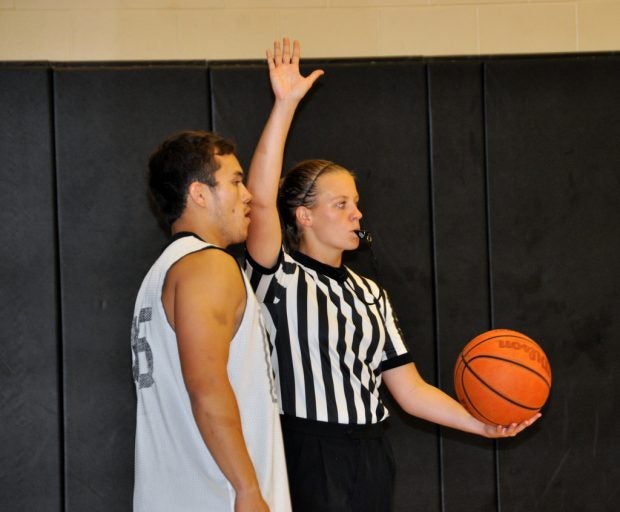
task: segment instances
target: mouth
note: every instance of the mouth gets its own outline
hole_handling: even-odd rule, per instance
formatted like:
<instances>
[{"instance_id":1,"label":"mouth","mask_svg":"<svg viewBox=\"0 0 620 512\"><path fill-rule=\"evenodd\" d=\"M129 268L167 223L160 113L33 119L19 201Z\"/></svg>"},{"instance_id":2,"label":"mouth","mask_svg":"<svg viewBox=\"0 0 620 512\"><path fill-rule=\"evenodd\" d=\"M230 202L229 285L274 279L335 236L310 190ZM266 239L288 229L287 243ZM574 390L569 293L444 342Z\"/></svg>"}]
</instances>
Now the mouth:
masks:
<instances>
[{"instance_id":1,"label":"mouth","mask_svg":"<svg viewBox=\"0 0 620 512\"><path fill-rule=\"evenodd\" d=\"M358 230L351 230L350 233L351 238L357 241L358 243L361 239L360 234L359 235L360 231Z\"/></svg>"},{"instance_id":2,"label":"mouth","mask_svg":"<svg viewBox=\"0 0 620 512\"><path fill-rule=\"evenodd\" d=\"M372 243L372 235L370 231L365 230L357 229L359 230L354 230L354 232L359 241L363 240L368 244Z\"/></svg>"}]
</instances>

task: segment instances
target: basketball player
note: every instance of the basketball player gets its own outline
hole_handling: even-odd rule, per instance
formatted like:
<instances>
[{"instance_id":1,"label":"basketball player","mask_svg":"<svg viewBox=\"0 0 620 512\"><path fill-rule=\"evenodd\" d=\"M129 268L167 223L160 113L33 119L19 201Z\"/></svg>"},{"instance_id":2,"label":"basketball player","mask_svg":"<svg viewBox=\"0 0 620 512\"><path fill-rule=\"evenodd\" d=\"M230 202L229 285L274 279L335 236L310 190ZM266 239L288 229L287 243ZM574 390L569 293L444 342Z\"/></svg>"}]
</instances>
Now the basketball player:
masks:
<instances>
[{"instance_id":1,"label":"basketball player","mask_svg":"<svg viewBox=\"0 0 620 512\"><path fill-rule=\"evenodd\" d=\"M230 143L209 132L183 132L164 141L148 162L150 190L162 215L171 227L172 240L145 277L137 297L132 329L133 369L138 401L136 436L134 510L147 512L194 511L239 512L290 511L290 503L275 388L266 335L258 303L236 260L224 250L228 245L244 241L248 231L251 196L243 182L243 173Z\"/></svg>"},{"instance_id":2,"label":"basketball player","mask_svg":"<svg viewBox=\"0 0 620 512\"><path fill-rule=\"evenodd\" d=\"M247 246L246 272L263 306L271 338L275 343L274 365L277 373L282 413L282 423L293 509L299 511L390 511L394 476L394 464L391 449L383 433L383 423L389 414L378 393L383 382L399 404L409 414L450 427L491 438L514 436L539 418L539 414L520 424L489 426L472 417L459 403L421 378L403 341L387 293L374 282L341 265L343 251L358 248L361 213L357 206L359 198L354 178L349 171L332 162L317 160L304 161L289 172L279 186L285 140L297 105L322 71L303 77L299 71L300 44L285 39L266 54L275 97L275 103L249 169L248 188L254 197Z\"/></svg>"}]
</instances>

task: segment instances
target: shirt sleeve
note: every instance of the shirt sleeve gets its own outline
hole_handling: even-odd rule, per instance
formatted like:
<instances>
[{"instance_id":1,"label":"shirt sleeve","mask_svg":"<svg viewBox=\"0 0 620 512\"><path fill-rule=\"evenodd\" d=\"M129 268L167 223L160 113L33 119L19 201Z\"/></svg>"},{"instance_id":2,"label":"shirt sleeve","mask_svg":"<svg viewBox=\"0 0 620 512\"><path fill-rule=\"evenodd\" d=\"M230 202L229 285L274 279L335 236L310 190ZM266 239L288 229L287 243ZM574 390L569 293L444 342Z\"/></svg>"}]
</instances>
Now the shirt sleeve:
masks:
<instances>
[{"instance_id":1,"label":"shirt sleeve","mask_svg":"<svg viewBox=\"0 0 620 512\"><path fill-rule=\"evenodd\" d=\"M382 289L383 300L381 302L381 308L385 320L386 340L381 366L381 371L385 371L414 361L404 342L402 331L399 325L398 320L386 292Z\"/></svg>"},{"instance_id":2,"label":"shirt sleeve","mask_svg":"<svg viewBox=\"0 0 620 512\"><path fill-rule=\"evenodd\" d=\"M246 250L244 256L243 268L253 290L260 302L266 305L278 303L284 296L284 290L295 282L295 276L298 272L299 266L292 257L281 248L275 265L271 268L266 268L257 263Z\"/></svg>"},{"instance_id":3,"label":"shirt sleeve","mask_svg":"<svg viewBox=\"0 0 620 512\"><path fill-rule=\"evenodd\" d=\"M260 302L265 302L273 283L277 280L278 273L282 266L283 258L283 251L280 250L277 261L272 268L263 267L254 260L246 249L244 252L243 268L253 290Z\"/></svg>"}]
</instances>

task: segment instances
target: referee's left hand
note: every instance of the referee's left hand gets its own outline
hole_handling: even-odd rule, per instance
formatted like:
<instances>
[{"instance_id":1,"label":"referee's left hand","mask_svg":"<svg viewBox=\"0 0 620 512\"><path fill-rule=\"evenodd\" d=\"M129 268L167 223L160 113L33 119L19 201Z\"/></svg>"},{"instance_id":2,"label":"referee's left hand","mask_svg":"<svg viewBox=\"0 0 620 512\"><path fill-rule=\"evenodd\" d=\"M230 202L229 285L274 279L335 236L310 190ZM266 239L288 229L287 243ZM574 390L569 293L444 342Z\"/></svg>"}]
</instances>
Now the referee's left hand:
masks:
<instances>
[{"instance_id":1,"label":"referee's left hand","mask_svg":"<svg viewBox=\"0 0 620 512\"><path fill-rule=\"evenodd\" d=\"M533 417L518 424L516 422L509 425L485 425L485 435L489 438L494 438L513 437L537 421L541 417L541 413L536 413Z\"/></svg>"}]
</instances>

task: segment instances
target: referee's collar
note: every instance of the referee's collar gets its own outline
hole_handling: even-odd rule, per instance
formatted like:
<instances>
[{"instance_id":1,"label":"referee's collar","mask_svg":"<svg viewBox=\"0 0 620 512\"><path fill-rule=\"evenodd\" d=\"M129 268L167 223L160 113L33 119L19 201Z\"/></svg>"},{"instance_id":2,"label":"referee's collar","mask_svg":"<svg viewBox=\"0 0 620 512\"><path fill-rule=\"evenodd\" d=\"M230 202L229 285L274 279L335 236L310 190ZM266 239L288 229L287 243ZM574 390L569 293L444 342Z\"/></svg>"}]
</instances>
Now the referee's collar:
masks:
<instances>
[{"instance_id":1,"label":"referee's collar","mask_svg":"<svg viewBox=\"0 0 620 512\"><path fill-rule=\"evenodd\" d=\"M338 267L334 267L323 263L308 256L298 251L294 251L291 255L294 259L303 265L341 283L347 280L348 274L346 267L342 265Z\"/></svg>"}]
</instances>

